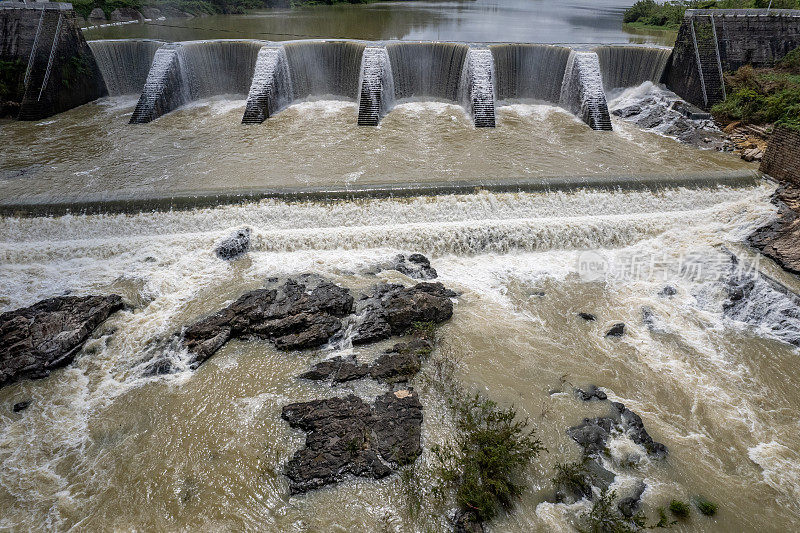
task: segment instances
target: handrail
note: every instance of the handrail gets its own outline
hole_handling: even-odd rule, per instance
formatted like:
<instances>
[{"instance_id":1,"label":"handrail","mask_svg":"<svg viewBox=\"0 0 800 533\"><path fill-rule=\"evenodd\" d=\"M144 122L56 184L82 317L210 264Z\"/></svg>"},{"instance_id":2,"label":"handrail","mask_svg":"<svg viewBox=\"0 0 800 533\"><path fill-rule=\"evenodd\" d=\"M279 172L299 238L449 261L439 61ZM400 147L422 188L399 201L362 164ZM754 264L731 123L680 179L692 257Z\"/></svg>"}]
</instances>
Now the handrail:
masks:
<instances>
[{"instance_id":1,"label":"handrail","mask_svg":"<svg viewBox=\"0 0 800 533\"><path fill-rule=\"evenodd\" d=\"M62 14L59 14L58 22L54 37L46 70L43 82L42 83L37 101L40 101L44 90L49 80L50 75L55 52L58 42L57 42L61 29L63 18Z\"/></svg>"},{"instance_id":2,"label":"handrail","mask_svg":"<svg viewBox=\"0 0 800 533\"><path fill-rule=\"evenodd\" d=\"M700 79L702 92L705 106L708 107L708 99L706 90L704 77L696 36L694 24L694 18L691 21L691 32L693 40L699 75Z\"/></svg>"},{"instance_id":3,"label":"handrail","mask_svg":"<svg viewBox=\"0 0 800 533\"><path fill-rule=\"evenodd\" d=\"M28 84L34 61L39 38L41 30L45 11L46 10L42 9L35 36L29 60L24 79L23 87L27 91Z\"/></svg>"},{"instance_id":4,"label":"handrail","mask_svg":"<svg viewBox=\"0 0 800 533\"><path fill-rule=\"evenodd\" d=\"M714 15L710 15L709 18L711 25L715 48L717 63L719 71L720 80L721 86L723 93L723 99L727 98L725 86L724 75L720 54L718 41L714 19Z\"/></svg>"}]
</instances>

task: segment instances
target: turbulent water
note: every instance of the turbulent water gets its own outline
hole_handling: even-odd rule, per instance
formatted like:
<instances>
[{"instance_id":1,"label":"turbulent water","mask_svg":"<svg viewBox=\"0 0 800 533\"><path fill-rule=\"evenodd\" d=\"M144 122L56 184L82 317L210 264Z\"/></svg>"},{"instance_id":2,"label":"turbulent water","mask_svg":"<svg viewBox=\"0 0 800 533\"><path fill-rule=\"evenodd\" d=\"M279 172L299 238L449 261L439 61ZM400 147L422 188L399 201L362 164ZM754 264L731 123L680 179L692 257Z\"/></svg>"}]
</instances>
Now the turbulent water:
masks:
<instances>
[{"instance_id":1,"label":"turbulent water","mask_svg":"<svg viewBox=\"0 0 800 533\"><path fill-rule=\"evenodd\" d=\"M136 100L130 97L104 99L39 122L10 122L0 126L0 142L5 147L0 179L0 202L85 200L103 198L245 191L255 189L315 186L353 186L415 182L452 182L491 179L532 179L549 176L596 176L677 175L753 168L737 158L712 151L698 151L615 119L614 132L595 132L565 110L549 105L498 105L495 128L476 128L461 105L436 102L406 102L393 108L375 129L357 126L357 103L341 101L302 101L287 108L259 125L241 126L246 100L226 97L199 100L145 125L128 125Z\"/></svg>"},{"instance_id":2,"label":"turbulent water","mask_svg":"<svg viewBox=\"0 0 800 533\"><path fill-rule=\"evenodd\" d=\"M427 253L445 284L461 292L453 319L441 329L442 344L460 357L459 378L501 403L513 403L534 421L548 451L523 472L532 486L512 514L500 516L492 531L565 531L585 505L546 504L552 465L580 456L564 429L600 411L597 405L578 402L570 388L594 382L641 415L652 436L669 447L669 459L626 467L619 461L630 443L618 442L607 462L620 475L646 478L645 511L653 518L656 507L701 494L721 504L714 520L695 514L682 531L795 531L800 525L800 436L797 351L781 335L797 321L772 328L723 311L730 253L754 260L739 244L750 230L775 215L768 199L774 188L764 184L745 188L671 189L660 191L478 194L405 199L287 203L272 201L194 211L49 218L0 218L0 311L23 306L52 295L119 292L131 305L102 326L71 366L42 381L22 382L0 390L0 529L152 530L405 531L443 528L441 521L410 517L403 484L397 475L380 481L354 480L290 499L279 465L302 444L302 434L291 430L278 417L282 404L352 391L367 398L382 388L366 382L337 387L300 381L294 378L332 350L282 354L263 341L231 342L200 369L158 378L144 378L143 363L162 352L180 362L184 357L169 341L182 326L274 276L313 271L358 290L378 281L366 271L396 252ZM452 425L439 397L419 381L425 411L424 448L444 440ZM246 258L229 264L214 256L213 246L233 229L246 225L253 229L253 249ZM703 265L700 269L628 273L625 265L654 260L669 266ZM578 266L587 253L609 265L608 277L590 280ZM612 341L603 334L617 320L627 323L627 335ZM424 466L433 461L428 450L418 462L425 486L432 482ZM13 415L9 406L24 399L34 400L25 412ZM753 310L763 306L768 290L751 292ZM657 296L667 282L678 290L674 297ZM575 315L580 311L595 313L597 322L584 322ZM401 274L383 273L380 279L408 282Z\"/></svg>"}]
</instances>

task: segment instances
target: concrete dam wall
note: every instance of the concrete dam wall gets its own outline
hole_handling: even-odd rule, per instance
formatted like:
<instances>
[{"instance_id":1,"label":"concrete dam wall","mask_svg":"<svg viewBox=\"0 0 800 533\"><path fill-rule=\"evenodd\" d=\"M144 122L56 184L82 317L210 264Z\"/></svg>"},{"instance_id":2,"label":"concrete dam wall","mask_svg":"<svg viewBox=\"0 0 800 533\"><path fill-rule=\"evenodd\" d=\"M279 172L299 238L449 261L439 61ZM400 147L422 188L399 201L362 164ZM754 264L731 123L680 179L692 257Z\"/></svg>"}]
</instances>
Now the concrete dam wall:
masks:
<instances>
[{"instance_id":1,"label":"concrete dam wall","mask_svg":"<svg viewBox=\"0 0 800 533\"><path fill-rule=\"evenodd\" d=\"M495 106L518 101L558 105L575 114L595 130L612 129L604 89L637 85L646 80L660 82L669 50L640 47L605 47L578 51L562 46L527 44L488 45L434 42L402 42L374 43L344 40L309 40L278 43L249 40L217 40L160 44L153 53L153 42L95 41L91 46L104 56L100 62L105 78L115 80L113 87L144 87L130 123L146 123L197 98L223 94L247 96L243 124L259 124L295 101L310 98L335 98L358 102L358 125L375 126L398 103L410 100L428 100L452 102L463 106L476 127L495 127ZM108 65L108 58L136 57L139 63L152 52L152 63L143 84L140 70Z\"/></svg>"},{"instance_id":2,"label":"concrete dam wall","mask_svg":"<svg viewBox=\"0 0 800 533\"><path fill-rule=\"evenodd\" d=\"M726 95L723 73L735 70L744 65L771 66L800 44L800 10L775 10L754 9L750 10L687 10L678 35L672 56L665 73L664 80L668 87L689 102L706 109L723 100Z\"/></svg>"},{"instance_id":3,"label":"concrete dam wall","mask_svg":"<svg viewBox=\"0 0 800 533\"><path fill-rule=\"evenodd\" d=\"M94 57L77 24L70 4L51 3L27 4L12 2L3 2L0 6L0 60L17 67L12 73L12 90L5 96L3 106L8 114L20 120L38 120L89 102L107 94L106 86Z\"/></svg>"}]
</instances>

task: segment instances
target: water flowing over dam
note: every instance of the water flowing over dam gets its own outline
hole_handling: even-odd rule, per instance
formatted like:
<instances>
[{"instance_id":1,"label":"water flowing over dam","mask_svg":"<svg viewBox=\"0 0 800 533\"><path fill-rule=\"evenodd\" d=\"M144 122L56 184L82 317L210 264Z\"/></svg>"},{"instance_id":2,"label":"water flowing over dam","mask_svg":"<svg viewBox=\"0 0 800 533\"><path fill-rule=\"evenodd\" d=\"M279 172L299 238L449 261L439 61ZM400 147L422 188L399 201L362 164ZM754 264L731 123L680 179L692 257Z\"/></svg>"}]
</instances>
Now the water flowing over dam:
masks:
<instances>
[{"instance_id":1,"label":"water flowing over dam","mask_svg":"<svg viewBox=\"0 0 800 533\"><path fill-rule=\"evenodd\" d=\"M376 43L346 40L307 40L272 43L250 40L216 40L159 44L155 41L92 41L92 45L112 94L135 93L140 84L144 86L131 123L149 122L193 100L216 95L247 95L247 106L241 123L257 125L294 102L310 99L340 99L358 102L358 125L376 126L398 102L428 100L461 104L477 127L495 127L496 106L519 102L544 103L564 107L594 129L607 130L611 128L604 90L635 86L645 81L660 82L671 50L632 46L601 46L591 50L539 44L495 44L484 47L478 44L434 42L396 42ZM145 82L142 68L126 69L125 64L143 65L150 56L153 60Z\"/></svg>"},{"instance_id":2,"label":"water flowing over dam","mask_svg":"<svg viewBox=\"0 0 800 533\"><path fill-rule=\"evenodd\" d=\"M88 44L98 64L110 96L116 96L141 93L148 76L155 53L164 43L154 40L107 40L105 41L89 41Z\"/></svg>"}]
</instances>

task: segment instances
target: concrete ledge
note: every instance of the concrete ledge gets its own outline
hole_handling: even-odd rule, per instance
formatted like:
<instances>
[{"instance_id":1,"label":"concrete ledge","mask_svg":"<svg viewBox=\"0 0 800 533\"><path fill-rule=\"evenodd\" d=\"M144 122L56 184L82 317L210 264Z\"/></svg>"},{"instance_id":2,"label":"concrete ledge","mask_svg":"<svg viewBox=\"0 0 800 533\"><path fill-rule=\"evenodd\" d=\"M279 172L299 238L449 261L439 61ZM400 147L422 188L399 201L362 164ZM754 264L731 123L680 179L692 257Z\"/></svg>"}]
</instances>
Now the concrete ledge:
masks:
<instances>
[{"instance_id":1,"label":"concrete ledge","mask_svg":"<svg viewBox=\"0 0 800 533\"><path fill-rule=\"evenodd\" d=\"M53 216L69 214L128 213L177 210L252 202L269 198L290 201L312 201L345 200L360 198L383 198L454 194L470 194L482 190L496 192L532 192L565 191L583 189L656 190L679 187L697 188L722 186L743 187L755 185L764 175L756 171L727 171L698 174L634 176L565 176L510 180L468 180L452 182L411 182L396 184L379 184L356 187L341 187L252 188L233 191L224 189L181 192L168 196L145 192L113 195L87 195L79 197L63 197L50 201L0 200L0 216L26 217L37 216Z\"/></svg>"},{"instance_id":2,"label":"concrete ledge","mask_svg":"<svg viewBox=\"0 0 800 533\"><path fill-rule=\"evenodd\" d=\"M737 17L741 16L752 17L766 16L775 17L800 17L800 10L782 9L687 9L684 16L688 18L694 16L714 16Z\"/></svg>"},{"instance_id":3,"label":"concrete ledge","mask_svg":"<svg viewBox=\"0 0 800 533\"><path fill-rule=\"evenodd\" d=\"M73 9L72 3L50 2L33 2L29 3L6 1L0 1L0 9L12 9L35 10L51 10L68 11Z\"/></svg>"}]
</instances>

